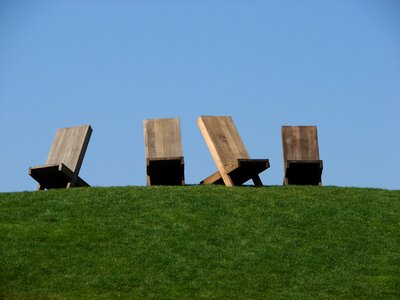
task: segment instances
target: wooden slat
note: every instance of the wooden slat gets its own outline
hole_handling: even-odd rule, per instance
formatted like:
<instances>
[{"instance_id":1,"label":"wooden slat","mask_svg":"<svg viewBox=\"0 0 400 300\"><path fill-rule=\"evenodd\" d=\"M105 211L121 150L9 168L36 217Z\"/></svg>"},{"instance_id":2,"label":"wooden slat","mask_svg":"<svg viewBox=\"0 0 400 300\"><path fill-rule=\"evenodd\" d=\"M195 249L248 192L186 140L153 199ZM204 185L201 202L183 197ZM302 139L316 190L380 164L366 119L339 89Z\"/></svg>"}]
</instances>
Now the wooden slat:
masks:
<instances>
[{"instance_id":1,"label":"wooden slat","mask_svg":"<svg viewBox=\"0 0 400 300\"><path fill-rule=\"evenodd\" d=\"M200 184L224 184L224 181L220 171L217 171L215 172L200 182ZM237 160L235 163L235 164L228 165L224 167L224 173L225 173L229 176L231 172L239 167L239 164Z\"/></svg>"},{"instance_id":2,"label":"wooden slat","mask_svg":"<svg viewBox=\"0 0 400 300\"><path fill-rule=\"evenodd\" d=\"M200 182L200 184L223 184L222 176L221 175L219 171L217 171L215 172Z\"/></svg>"},{"instance_id":3,"label":"wooden slat","mask_svg":"<svg viewBox=\"0 0 400 300\"><path fill-rule=\"evenodd\" d=\"M58 130L51 146L46 163L46 165L58 164L62 163L66 165L71 170L76 174L78 174L82 164L83 160L90 138L92 132L92 128L88 125L84 125L82 126L73 127L58 129Z\"/></svg>"},{"instance_id":4,"label":"wooden slat","mask_svg":"<svg viewBox=\"0 0 400 300\"><path fill-rule=\"evenodd\" d=\"M155 158L156 159L172 157L183 157L182 148L180 128L180 123L178 118L166 118L164 119L148 119L144 120L144 132L145 146L146 158L149 159Z\"/></svg>"},{"instance_id":5,"label":"wooden slat","mask_svg":"<svg viewBox=\"0 0 400 300\"><path fill-rule=\"evenodd\" d=\"M236 163L236 158L232 149L230 146L232 143L232 137L236 135L228 131L233 128L226 123L233 123L231 117L222 117L202 116L198 118L198 125L200 129L220 174L226 186L234 186L234 183L228 175L225 167ZM243 144L240 138L236 136L236 140L240 140L239 143ZM235 149L238 147L232 147Z\"/></svg>"},{"instance_id":6,"label":"wooden slat","mask_svg":"<svg viewBox=\"0 0 400 300\"><path fill-rule=\"evenodd\" d=\"M201 116L198 120L198 124L203 135L210 150L214 160L224 166L232 164L235 164L237 159L241 158L245 159L250 157L235 126L231 117L229 116Z\"/></svg>"},{"instance_id":7,"label":"wooden slat","mask_svg":"<svg viewBox=\"0 0 400 300\"><path fill-rule=\"evenodd\" d=\"M284 161L291 160L319 160L319 153L317 131L317 126L282 126L282 141L283 149Z\"/></svg>"}]
</instances>

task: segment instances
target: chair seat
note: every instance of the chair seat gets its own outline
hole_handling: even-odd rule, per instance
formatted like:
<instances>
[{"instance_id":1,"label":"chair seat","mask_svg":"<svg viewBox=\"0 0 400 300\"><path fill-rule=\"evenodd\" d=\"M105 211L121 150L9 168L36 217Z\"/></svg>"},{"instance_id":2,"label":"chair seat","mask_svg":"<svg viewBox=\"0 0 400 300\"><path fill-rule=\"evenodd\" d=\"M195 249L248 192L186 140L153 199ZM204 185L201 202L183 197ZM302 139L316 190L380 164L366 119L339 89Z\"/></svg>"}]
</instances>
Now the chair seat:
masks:
<instances>
[{"instance_id":1,"label":"chair seat","mask_svg":"<svg viewBox=\"0 0 400 300\"><path fill-rule=\"evenodd\" d=\"M301 185L321 185L321 177L323 168L323 164L322 160L288 160L286 163L285 178L287 178L288 184Z\"/></svg>"},{"instance_id":2,"label":"chair seat","mask_svg":"<svg viewBox=\"0 0 400 300\"><path fill-rule=\"evenodd\" d=\"M151 185L184 185L184 157L169 157L165 158L149 159L147 161L147 176L149 177Z\"/></svg>"},{"instance_id":3,"label":"chair seat","mask_svg":"<svg viewBox=\"0 0 400 300\"><path fill-rule=\"evenodd\" d=\"M84 180L77 176L74 184L73 179L74 175L73 171L68 168L65 164L61 163L62 164L57 164L41 166L33 167L29 168L29 175L35 179L40 185L42 189L47 189L66 188L70 182L76 187L81 187L90 186Z\"/></svg>"}]
</instances>

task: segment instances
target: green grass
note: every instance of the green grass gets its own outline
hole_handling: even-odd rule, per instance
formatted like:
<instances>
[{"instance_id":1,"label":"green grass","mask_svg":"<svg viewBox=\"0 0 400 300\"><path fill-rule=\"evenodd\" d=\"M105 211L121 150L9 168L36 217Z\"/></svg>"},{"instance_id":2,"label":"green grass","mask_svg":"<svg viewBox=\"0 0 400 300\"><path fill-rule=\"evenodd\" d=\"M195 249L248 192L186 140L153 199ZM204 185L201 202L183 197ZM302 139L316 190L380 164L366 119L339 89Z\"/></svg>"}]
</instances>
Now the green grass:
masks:
<instances>
[{"instance_id":1,"label":"green grass","mask_svg":"<svg viewBox=\"0 0 400 300\"><path fill-rule=\"evenodd\" d=\"M186 187L149 187L95 188L0 194L0 299L68 299L73 298L96 299L103 298L204 299L288 299L360 298L385 299L400 299L400 191L328 187L296 187L228 188L216 186L190 186Z\"/></svg>"}]
</instances>

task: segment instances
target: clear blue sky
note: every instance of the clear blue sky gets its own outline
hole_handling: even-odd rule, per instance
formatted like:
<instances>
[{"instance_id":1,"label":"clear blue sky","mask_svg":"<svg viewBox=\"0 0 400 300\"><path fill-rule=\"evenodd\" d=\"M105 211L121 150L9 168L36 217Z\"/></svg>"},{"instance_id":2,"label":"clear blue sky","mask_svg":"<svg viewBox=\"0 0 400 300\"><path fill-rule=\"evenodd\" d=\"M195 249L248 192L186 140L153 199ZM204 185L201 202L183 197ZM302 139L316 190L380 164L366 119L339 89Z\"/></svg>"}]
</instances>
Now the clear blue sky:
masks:
<instances>
[{"instance_id":1,"label":"clear blue sky","mask_svg":"<svg viewBox=\"0 0 400 300\"><path fill-rule=\"evenodd\" d=\"M44 163L57 128L91 123L94 130L80 174L89 183L94 186L145 185L145 163L142 122L147 118L180 117L187 183L197 183L216 169L196 122L198 115L231 115L252 158L269 158L272 166L260 176L266 185L281 185L283 176L281 125L318 125L320 156L324 162L323 185L370 187L400 189L400 0L373 0L199 1L118 1L84 0L30 1L0 0L0 161L1 169L0 192L34 190L37 183L27 175L28 167Z\"/></svg>"}]
</instances>

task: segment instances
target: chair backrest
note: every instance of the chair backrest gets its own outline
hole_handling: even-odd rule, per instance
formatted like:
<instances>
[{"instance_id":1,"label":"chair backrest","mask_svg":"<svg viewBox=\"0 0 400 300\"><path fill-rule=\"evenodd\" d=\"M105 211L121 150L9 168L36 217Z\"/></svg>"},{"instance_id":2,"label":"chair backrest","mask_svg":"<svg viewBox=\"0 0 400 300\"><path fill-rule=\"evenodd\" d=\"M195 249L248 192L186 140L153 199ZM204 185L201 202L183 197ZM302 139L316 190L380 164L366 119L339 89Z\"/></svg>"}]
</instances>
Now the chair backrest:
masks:
<instances>
[{"instance_id":1,"label":"chair backrest","mask_svg":"<svg viewBox=\"0 0 400 300\"><path fill-rule=\"evenodd\" d=\"M288 160L319 160L319 150L318 145L317 126L282 126L282 139L284 160L285 162Z\"/></svg>"},{"instance_id":2,"label":"chair backrest","mask_svg":"<svg viewBox=\"0 0 400 300\"><path fill-rule=\"evenodd\" d=\"M147 159L156 159L171 158L182 157L182 147L181 138L180 123L179 118L165 118L163 119L146 119L143 124L144 128L145 150Z\"/></svg>"},{"instance_id":3,"label":"chair backrest","mask_svg":"<svg viewBox=\"0 0 400 300\"><path fill-rule=\"evenodd\" d=\"M249 155L245 147L234 123L230 116L200 116L198 119L198 125L216 164L224 166L236 164L238 159L250 159Z\"/></svg>"},{"instance_id":4,"label":"chair backrest","mask_svg":"<svg viewBox=\"0 0 400 300\"><path fill-rule=\"evenodd\" d=\"M89 142L92 131L91 125L85 125L79 126L66 128L62 128L57 130L56 135L51 146L46 163L47 165L63 163L65 165L75 173L78 174L83 161L84 156Z\"/></svg>"}]
</instances>

